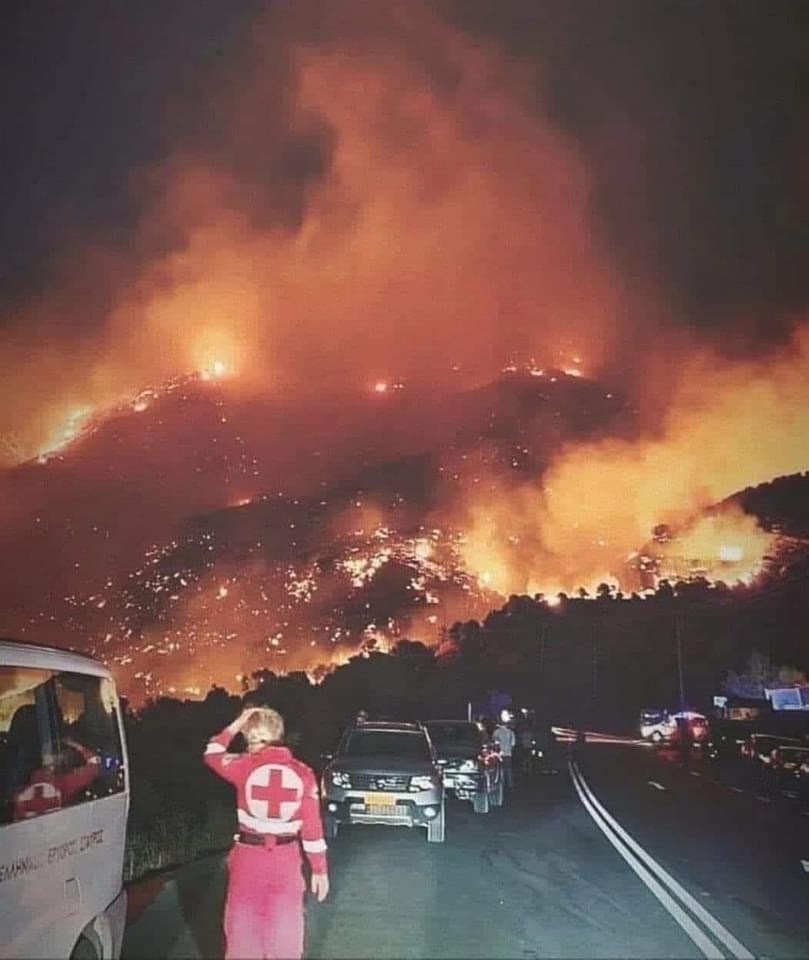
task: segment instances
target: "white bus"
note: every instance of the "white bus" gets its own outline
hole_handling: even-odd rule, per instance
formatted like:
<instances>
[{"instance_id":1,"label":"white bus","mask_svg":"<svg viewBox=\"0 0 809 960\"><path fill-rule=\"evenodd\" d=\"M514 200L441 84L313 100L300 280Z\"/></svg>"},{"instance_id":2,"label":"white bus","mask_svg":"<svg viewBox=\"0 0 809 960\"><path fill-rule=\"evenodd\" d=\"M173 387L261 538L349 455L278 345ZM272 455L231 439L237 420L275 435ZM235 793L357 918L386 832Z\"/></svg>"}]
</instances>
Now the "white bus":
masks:
<instances>
[{"instance_id":1,"label":"white bus","mask_svg":"<svg viewBox=\"0 0 809 960\"><path fill-rule=\"evenodd\" d=\"M126 827L129 804L129 778L122 718L112 676L103 665L88 657L56 649L0 640L0 958L119 958L126 915L126 895L122 883Z\"/></svg>"}]
</instances>

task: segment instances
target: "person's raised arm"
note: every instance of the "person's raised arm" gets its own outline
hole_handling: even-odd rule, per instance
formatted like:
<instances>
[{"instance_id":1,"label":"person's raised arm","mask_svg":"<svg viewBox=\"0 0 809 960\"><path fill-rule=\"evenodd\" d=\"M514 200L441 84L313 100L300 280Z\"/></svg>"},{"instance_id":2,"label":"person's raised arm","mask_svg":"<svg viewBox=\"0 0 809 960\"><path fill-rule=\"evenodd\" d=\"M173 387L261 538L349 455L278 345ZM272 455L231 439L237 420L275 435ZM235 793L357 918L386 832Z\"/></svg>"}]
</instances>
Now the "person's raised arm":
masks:
<instances>
[{"instance_id":1,"label":"person's raised arm","mask_svg":"<svg viewBox=\"0 0 809 960\"><path fill-rule=\"evenodd\" d=\"M227 769L240 755L228 753L227 749L234 738L243 728L248 720L259 708L245 708L240 715L220 732L210 738L206 746L203 759L207 766L220 776L230 781L234 780L233 771Z\"/></svg>"}]
</instances>

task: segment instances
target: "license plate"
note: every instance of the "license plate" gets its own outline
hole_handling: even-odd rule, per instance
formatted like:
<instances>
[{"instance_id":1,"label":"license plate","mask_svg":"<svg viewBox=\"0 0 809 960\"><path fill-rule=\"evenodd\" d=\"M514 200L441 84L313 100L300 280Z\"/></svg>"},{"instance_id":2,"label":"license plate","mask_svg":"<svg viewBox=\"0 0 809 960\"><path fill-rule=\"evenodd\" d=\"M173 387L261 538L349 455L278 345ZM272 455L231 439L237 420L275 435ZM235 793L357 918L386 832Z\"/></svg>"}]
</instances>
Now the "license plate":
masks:
<instances>
[{"instance_id":1,"label":"license plate","mask_svg":"<svg viewBox=\"0 0 809 960\"><path fill-rule=\"evenodd\" d=\"M364 797L366 805L387 806L394 806L396 803L396 798L394 794L376 793L365 793Z\"/></svg>"}]
</instances>

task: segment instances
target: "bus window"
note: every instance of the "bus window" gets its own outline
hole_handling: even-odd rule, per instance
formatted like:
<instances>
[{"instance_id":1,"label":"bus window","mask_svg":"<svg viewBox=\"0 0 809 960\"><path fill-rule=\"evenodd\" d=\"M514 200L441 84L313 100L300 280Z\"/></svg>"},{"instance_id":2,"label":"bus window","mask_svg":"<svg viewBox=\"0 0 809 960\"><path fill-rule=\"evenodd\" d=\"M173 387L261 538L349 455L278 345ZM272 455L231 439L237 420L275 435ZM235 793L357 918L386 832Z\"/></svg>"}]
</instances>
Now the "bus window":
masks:
<instances>
[{"instance_id":1,"label":"bus window","mask_svg":"<svg viewBox=\"0 0 809 960\"><path fill-rule=\"evenodd\" d=\"M95 765L95 775L80 796L74 795L72 802L98 798L123 791L125 787L122 750L117 713L117 702L112 684L107 679L81 674L61 672L53 676L52 682L57 708L55 713L57 722L56 739L61 748L71 754L74 768L82 763Z\"/></svg>"}]
</instances>

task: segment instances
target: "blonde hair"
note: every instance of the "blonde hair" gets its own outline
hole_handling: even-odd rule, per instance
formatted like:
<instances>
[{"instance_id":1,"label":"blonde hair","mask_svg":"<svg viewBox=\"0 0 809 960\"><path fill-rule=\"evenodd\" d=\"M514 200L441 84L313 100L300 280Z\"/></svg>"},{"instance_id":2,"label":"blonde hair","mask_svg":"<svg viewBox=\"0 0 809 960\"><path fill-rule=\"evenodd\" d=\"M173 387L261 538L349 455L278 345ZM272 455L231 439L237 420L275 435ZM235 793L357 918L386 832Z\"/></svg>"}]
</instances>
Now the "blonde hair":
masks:
<instances>
[{"instance_id":1,"label":"blonde hair","mask_svg":"<svg viewBox=\"0 0 809 960\"><path fill-rule=\"evenodd\" d=\"M284 735L284 724L283 717L275 710L271 708L261 708L248 719L243 729L243 735L248 744L261 742L274 743L280 742Z\"/></svg>"}]
</instances>

